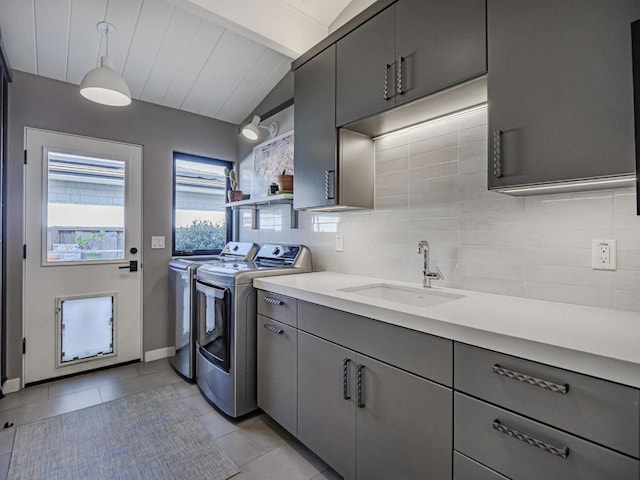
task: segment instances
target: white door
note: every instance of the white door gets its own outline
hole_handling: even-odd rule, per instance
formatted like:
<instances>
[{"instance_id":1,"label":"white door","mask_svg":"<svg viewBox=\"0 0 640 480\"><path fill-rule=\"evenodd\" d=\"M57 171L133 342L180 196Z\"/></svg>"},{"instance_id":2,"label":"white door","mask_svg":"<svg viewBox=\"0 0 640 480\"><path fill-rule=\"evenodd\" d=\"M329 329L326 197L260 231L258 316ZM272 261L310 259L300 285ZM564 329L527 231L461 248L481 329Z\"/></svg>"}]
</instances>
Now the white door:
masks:
<instances>
[{"instance_id":1,"label":"white door","mask_svg":"<svg viewBox=\"0 0 640 480\"><path fill-rule=\"evenodd\" d=\"M26 257L24 264L23 318L25 346L23 371L25 384L124 362L140 359L142 348L142 277L141 273L142 231L142 147L133 145L27 128L25 132L25 145L27 160L25 167L25 231Z\"/></svg>"}]
</instances>

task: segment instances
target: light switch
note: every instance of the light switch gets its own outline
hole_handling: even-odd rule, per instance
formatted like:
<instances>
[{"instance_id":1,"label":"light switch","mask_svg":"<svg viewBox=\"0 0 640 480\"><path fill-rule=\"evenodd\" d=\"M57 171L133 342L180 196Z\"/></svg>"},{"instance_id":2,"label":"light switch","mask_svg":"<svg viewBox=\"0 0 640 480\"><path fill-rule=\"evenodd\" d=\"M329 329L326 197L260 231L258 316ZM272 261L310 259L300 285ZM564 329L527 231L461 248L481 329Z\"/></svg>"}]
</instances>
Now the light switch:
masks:
<instances>
[{"instance_id":1,"label":"light switch","mask_svg":"<svg viewBox=\"0 0 640 480\"><path fill-rule=\"evenodd\" d=\"M343 252L344 250L344 239L343 235L339 234L337 235L336 236L336 252Z\"/></svg>"},{"instance_id":2,"label":"light switch","mask_svg":"<svg viewBox=\"0 0 640 480\"><path fill-rule=\"evenodd\" d=\"M154 249L161 249L165 248L165 237L163 236L152 236L151 239L151 248Z\"/></svg>"}]
</instances>

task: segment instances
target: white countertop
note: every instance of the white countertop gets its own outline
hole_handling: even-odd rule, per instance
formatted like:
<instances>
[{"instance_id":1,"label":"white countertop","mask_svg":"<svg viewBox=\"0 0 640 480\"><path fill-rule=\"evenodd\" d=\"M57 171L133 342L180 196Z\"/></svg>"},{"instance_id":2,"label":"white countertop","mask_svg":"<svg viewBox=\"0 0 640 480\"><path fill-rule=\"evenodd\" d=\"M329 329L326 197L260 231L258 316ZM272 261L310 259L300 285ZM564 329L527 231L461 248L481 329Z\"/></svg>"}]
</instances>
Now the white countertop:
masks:
<instances>
[{"instance_id":1,"label":"white countertop","mask_svg":"<svg viewBox=\"0 0 640 480\"><path fill-rule=\"evenodd\" d=\"M311 273L259 278L254 280L255 287L419 331L556 366L640 388L640 313L576 305L433 286L433 291L464 295L464 298L428 307L420 307L367 297L355 293L343 292L338 289L375 284L384 284L415 288L422 285L374 278L328 272Z\"/></svg>"}]
</instances>

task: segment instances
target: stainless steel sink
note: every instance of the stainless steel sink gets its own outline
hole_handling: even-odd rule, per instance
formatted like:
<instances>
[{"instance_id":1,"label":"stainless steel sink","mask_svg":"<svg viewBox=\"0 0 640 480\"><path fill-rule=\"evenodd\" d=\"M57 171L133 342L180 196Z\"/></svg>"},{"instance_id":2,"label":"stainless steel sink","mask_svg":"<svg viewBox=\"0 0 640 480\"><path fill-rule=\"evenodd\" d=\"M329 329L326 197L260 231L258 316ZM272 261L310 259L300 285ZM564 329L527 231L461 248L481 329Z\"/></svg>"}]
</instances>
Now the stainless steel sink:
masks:
<instances>
[{"instance_id":1,"label":"stainless steel sink","mask_svg":"<svg viewBox=\"0 0 640 480\"><path fill-rule=\"evenodd\" d=\"M341 292L350 293L380 300L388 301L401 304L423 307L432 306L464 298L464 295L442 292L431 289L405 287L382 283L378 283L340 289L337 289Z\"/></svg>"}]
</instances>

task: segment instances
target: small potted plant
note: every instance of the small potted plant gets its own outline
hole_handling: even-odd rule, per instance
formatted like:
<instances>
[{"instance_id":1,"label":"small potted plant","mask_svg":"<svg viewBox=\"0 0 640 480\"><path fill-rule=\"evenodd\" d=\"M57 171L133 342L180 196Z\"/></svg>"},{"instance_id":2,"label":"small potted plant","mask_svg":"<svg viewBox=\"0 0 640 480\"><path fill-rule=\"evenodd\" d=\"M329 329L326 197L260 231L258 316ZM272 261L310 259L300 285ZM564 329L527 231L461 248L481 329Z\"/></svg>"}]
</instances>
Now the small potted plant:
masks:
<instances>
[{"instance_id":1,"label":"small potted plant","mask_svg":"<svg viewBox=\"0 0 640 480\"><path fill-rule=\"evenodd\" d=\"M238 189L238 182L236 173L234 168L231 169L225 168L225 176L229 179L230 189L228 192L228 198L230 202L238 201L242 200L243 196L242 191Z\"/></svg>"},{"instance_id":2,"label":"small potted plant","mask_svg":"<svg viewBox=\"0 0 640 480\"><path fill-rule=\"evenodd\" d=\"M293 180L294 176L290 174L287 174L286 169L284 169L281 175L277 175L277 182L279 189L280 193L293 193Z\"/></svg>"}]
</instances>

